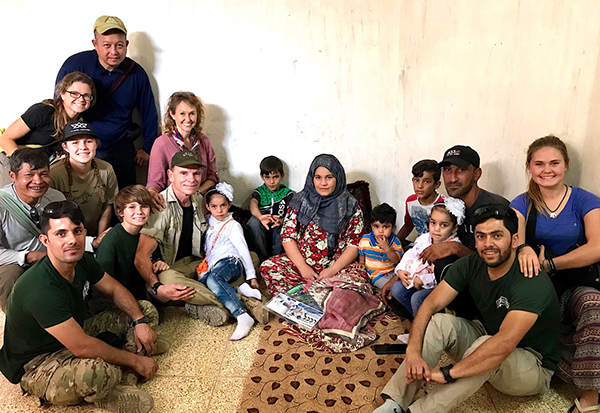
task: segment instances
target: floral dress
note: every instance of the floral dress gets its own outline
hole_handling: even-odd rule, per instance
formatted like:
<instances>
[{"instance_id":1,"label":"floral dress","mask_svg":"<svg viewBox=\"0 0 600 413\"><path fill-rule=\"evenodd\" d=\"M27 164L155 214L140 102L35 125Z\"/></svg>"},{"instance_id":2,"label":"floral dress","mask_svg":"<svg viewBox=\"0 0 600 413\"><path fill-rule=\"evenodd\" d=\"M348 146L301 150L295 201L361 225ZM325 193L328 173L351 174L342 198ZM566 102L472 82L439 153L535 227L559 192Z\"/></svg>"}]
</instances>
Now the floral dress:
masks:
<instances>
[{"instance_id":1,"label":"floral dress","mask_svg":"<svg viewBox=\"0 0 600 413\"><path fill-rule=\"evenodd\" d=\"M335 252L330 259L329 255L330 251L327 244L327 233L312 221L306 227L298 223L296 209L289 207L282 225L281 236L281 242L295 241L306 262L316 273L320 273L323 269L330 267L340 256L349 244L358 247L363 231L364 224L362 211L359 206L338 237L338 244ZM298 269L289 257L284 253L263 262L260 268L261 274L265 281L270 292L275 295L281 292L285 292L297 284L305 282ZM366 272L359 270L356 264L351 264L342 270L346 275L351 275L362 278L366 278Z\"/></svg>"}]
</instances>

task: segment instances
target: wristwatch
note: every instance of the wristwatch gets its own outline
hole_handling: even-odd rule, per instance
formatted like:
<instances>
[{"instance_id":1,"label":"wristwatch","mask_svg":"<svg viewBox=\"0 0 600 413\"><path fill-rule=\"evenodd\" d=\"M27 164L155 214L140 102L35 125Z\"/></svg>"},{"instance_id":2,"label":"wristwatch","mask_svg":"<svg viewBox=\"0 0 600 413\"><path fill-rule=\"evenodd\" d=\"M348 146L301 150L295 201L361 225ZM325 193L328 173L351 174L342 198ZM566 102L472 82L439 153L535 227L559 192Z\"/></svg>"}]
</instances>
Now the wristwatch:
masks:
<instances>
[{"instance_id":1,"label":"wristwatch","mask_svg":"<svg viewBox=\"0 0 600 413\"><path fill-rule=\"evenodd\" d=\"M159 281L152 285L151 290L152 294L155 296L159 295L158 294L158 288L163 285L160 281Z\"/></svg>"},{"instance_id":2,"label":"wristwatch","mask_svg":"<svg viewBox=\"0 0 600 413\"><path fill-rule=\"evenodd\" d=\"M457 380L451 376L449 371L453 366L453 364L449 364L440 368L446 382L449 383L453 383Z\"/></svg>"},{"instance_id":3,"label":"wristwatch","mask_svg":"<svg viewBox=\"0 0 600 413\"><path fill-rule=\"evenodd\" d=\"M132 327L135 327L140 324L150 324L151 320L146 316L144 316L139 319L132 322Z\"/></svg>"}]
</instances>

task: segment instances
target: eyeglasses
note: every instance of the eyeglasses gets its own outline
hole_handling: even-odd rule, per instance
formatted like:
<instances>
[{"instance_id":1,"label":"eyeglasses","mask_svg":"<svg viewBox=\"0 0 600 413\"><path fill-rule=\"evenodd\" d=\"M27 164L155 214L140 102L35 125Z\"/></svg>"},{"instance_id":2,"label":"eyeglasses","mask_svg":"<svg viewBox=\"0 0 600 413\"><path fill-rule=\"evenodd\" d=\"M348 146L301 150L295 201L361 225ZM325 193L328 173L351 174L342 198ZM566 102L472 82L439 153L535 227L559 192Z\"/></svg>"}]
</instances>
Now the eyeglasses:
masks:
<instances>
[{"instance_id":1,"label":"eyeglasses","mask_svg":"<svg viewBox=\"0 0 600 413\"><path fill-rule=\"evenodd\" d=\"M48 204L43 210L43 214L51 217L58 212L62 213L65 209L69 209L78 210L80 209L79 205L74 201L68 200L63 201L56 201ZM39 222L39 216L38 219Z\"/></svg>"},{"instance_id":2,"label":"eyeglasses","mask_svg":"<svg viewBox=\"0 0 600 413\"><path fill-rule=\"evenodd\" d=\"M39 213L35 207L31 207L29 211L30 217L37 227L39 227L40 223L40 217Z\"/></svg>"},{"instance_id":3,"label":"eyeglasses","mask_svg":"<svg viewBox=\"0 0 600 413\"><path fill-rule=\"evenodd\" d=\"M67 91L71 97L72 98L75 100L82 98L85 100L90 102L93 101L94 98L95 97L90 94L87 93L83 94L80 93L75 91Z\"/></svg>"}]
</instances>

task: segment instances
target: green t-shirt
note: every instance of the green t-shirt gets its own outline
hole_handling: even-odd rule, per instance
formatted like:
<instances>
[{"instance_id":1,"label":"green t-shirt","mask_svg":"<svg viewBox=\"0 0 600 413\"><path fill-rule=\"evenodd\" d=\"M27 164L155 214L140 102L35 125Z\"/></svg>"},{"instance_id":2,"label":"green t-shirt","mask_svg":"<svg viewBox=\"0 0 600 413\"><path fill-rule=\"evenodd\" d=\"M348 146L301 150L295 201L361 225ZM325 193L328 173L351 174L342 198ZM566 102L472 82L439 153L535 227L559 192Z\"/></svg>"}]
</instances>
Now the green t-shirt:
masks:
<instances>
[{"instance_id":1,"label":"green t-shirt","mask_svg":"<svg viewBox=\"0 0 600 413\"><path fill-rule=\"evenodd\" d=\"M536 277L530 278L524 277L519 268L518 260L515 260L509 271L499 279L491 281L489 277L486 264L476 253L456 261L444 279L452 288L460 292L467 287L482 315L484 326L488 334L494 335L498 332L503 321L508 312L514 310L524 311L537 314L538 318L535 323L518 344L519 348L531 348L542 356L542 366L555 371L560 358L559 335L559 303L552 283L545 272Z\"/></svg>"},{"instance_id":2,"label":"green t-shirt","mask_svg":"<svg viewBox=\"0 0 600 413\"><path fill-rule=\"evenodd\" d=\"M264 215L277 215L282 218L285 216L289 203L293 197L294 193L282 183L275 191L270 191L267 186L264 184L255 189L252 194L252 198L257 200L260 213Z\"/></svg>"},{"instance_id":3,"label":"green t-shirt","mask_svg":"<svg viewBox=\"0 0 600 413\"><path fill-rule=\"evenodd\" d=\"M7 307L3 346L0 350L0 370L8 380L15 384L19 382L24 373L23 366L38 355L55 351L65 348L60 342L45 330L73 318L83 327L86 307L84 301L90 287L102 279L104 272L92 255L86 253L76 265L73 282L68 281L58 273L47 256L42 259L23 274L14 285Z\"/></svg>"},{"instance_id":4,"label":"green t-shirt","mask_svg":"<svg viewBox=\"0 0 600 413\"><path fill-rule=\"evenodd\" d=\"M134 265L134 261L139 240L139 234L135 235L130 234L123 228L122 224L118 224L107 233L98 247L96 254L96 259L104 271L121 283L124 287L128 289L137 300L146 299L145 282ZM115 305L110 298L106 297L94 289L89 298L88 304L91 314L97 314Z\"/></svg>"}]
</instances>

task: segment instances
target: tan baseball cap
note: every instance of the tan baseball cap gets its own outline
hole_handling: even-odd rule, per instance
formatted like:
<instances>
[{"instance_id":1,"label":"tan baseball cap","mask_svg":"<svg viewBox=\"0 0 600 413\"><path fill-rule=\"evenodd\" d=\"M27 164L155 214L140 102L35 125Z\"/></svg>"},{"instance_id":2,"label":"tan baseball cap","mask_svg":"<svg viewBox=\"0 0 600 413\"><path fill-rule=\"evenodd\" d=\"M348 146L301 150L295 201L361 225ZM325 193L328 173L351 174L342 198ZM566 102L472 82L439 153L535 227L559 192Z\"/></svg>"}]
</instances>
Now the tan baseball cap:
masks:
<instances>
[{"instance_id":1,"label":"tan baseball cap","mask_svg":"<svg viewBox=\"0 0 600 413\"><path fill-rule=\"evenodd\" d=\"M124 24L121 19L115 16L107 16L105 15L98 18L95 22L94 26L94 30L101 34L102 34L109 30L113 29L117 29L121 31L127 35L127 31Z\"/></svg>"}]
</instances>

